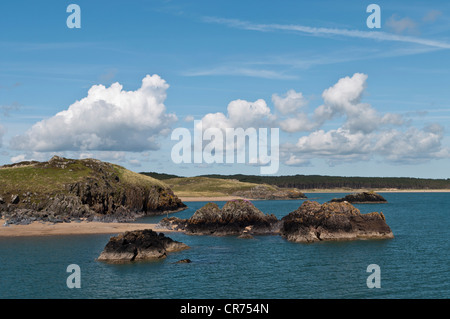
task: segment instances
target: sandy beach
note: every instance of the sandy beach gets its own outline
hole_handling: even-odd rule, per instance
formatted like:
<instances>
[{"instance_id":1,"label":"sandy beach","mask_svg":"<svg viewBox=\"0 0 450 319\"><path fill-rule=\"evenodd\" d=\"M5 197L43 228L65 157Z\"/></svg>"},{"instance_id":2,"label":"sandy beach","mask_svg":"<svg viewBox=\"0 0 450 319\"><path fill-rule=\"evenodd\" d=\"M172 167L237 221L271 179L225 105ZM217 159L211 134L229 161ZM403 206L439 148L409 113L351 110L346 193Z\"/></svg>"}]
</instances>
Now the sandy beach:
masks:
<instances>
[{"instance_id":1,"label":"sandy beach","mask_svg":"<svg viewBox=\"0 0 450 319\"><path fill-rule=\"evenodd\" d=\"M195 196L191 197L185 196L178 196L182 202L186 202L211 201L226 201L238 199L244 199L246 198L235 196Z\"/></svg>"},{"instance_id":2,"label":"sandy beach","mask_svg":"<svg viewBox=\"0 0 450 319\"><path fill-rule=\"evenodd\" d=\"M172 230L157 228L156 224L142 223L114 223L92 222L81 221L83 222L59 223L52 223L34 222L28 225L18 225L0 226L0 237L11 237L34 236L70 235L101 234L108 234L115 235L127 231L147 229L151 229L158 232L172 232ZM2 218L1 225L5 222Z\"/></svg>"}]
</instances>

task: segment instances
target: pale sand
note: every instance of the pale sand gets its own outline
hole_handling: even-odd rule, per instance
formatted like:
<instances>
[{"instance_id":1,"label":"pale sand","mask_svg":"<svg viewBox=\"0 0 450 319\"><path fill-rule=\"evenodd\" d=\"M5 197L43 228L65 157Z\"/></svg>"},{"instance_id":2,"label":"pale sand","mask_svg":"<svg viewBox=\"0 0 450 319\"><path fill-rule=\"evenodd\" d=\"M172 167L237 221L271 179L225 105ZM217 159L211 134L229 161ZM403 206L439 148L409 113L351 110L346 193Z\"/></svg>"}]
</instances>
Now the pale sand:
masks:
<instances>
[{"instance_id":1,"label":"pale sand","mask_svg":"<svg viewBox=\"0 0 450 319\"><path fill-rule=\"evenodd\" d=\"M190 197L184 196L178 196L179 199L183 202L188 202L207 201L226 201L240 199L246 199L242 197L232 196L210 196L212 197L204 196L195 196Z\"/></svg>"},{"instance_id":2,"label":"pale sand","mask_svg":"<svg viewBox=\"0 0 450 319\"><path fill-rule=\"evenodd\" d=\"M11 237L34 236L68 235L102 234L118 234L127 231L151 229L157 232L171 232L174 230L170 230L156 227L156 224L144 223L114 223L92 222L88 222L84 221L80 222L62 223L50 223L34 222L28 225L17 225L1 226L4 224L4 220L0 219L1 223L0 230L0 237Z\"/></svg>"}]
</instances>

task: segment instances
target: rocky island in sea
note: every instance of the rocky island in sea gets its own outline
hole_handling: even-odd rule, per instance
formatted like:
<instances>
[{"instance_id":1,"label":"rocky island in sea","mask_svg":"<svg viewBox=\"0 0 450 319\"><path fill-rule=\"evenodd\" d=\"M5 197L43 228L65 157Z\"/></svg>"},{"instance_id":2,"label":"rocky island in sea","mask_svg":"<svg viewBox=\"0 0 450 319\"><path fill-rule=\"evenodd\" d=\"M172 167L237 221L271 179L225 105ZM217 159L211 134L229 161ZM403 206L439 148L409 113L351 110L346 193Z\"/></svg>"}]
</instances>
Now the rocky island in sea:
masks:
<instances>
[{"instance_id":1,"label":"rocky island in sea","mask_svg":"<svg viewBox=\"0 0 450 319\"><path fill-rule=\"evenodd\" d=\"M370 239L387 239L395 237L386 222L385 217L382 213L375 212L363 214L351 204L347 202L335 202L322 204L312 201L305 201L299 208L282 218L282 225L280 229L280 235L289 241L296 242L309 242L339 240Z\"/></svg>"},{"instance_id":2,"label":"rocky island in sea","mask_svg":"<svg viewBox=\"0 0 450 319\"><path fill-rule=\"evenodd\" d=\"M293 242L309 242L329 240L376 239L382 239L393 238L393 234L382 213L375 212L363 214L351 204L347 202L320 203L313 201L306 201L296 210L290 213L279 220L273 215L266 215L258 209L248 200L233 200L227 202L221 210L216 203L208 203L196 211L190 219L180 219L176 217L165 218L160 221L159 226L168 229L181 231L191 235L237 235L242 238L250 238L254 235L280 234L283 238Z\"/></svg>"},{"instance_id":3,"label":"rocky island in sea","mask_svg":"<svg viewBox=\"0 0 450 319\"><path fill-rule=\"evenodd\" d=\"M34 221L55 222L66 222L82 220L109 222L115 221L120 222L132 221L139 217L178 211L186 208L185 204L177 197L167 185L153 178L129 171L123 167L94 159L69 159L55 156L46 162L22 162L0 167L0 211L7 224L28 224Z\"/></svg>"},{"instance_id":4,"label":"rocky island in sea","mask_svg":"<svg viewBox=\"0 0 450 319\"><path fill-rule=\"evenodd\" d=\"M173 240L162 233L158 233L149 229L142 230L126 232L110 238L104 249L101 253L97 260L99 261L114 262L126 262L150 260L165 258L167 253L190 249L186 244Z\"/></svg>"},{"instance_id":5,"label":"rocky island in sea","mask_svg":"<svg viewBox=\"0 0 450 319\"><path fill-rule=\"evenodd\" d=\"M188 219L180 219L176 217L165 218L160 221L159 226L169 229L173 229L193 235L213 235L217 236L232 235L255 234L265 234L274 233L279 227L277 218L273 215L266 215L257 208L248 200L237 199L226 202L222 209L215 203L208 203L199 209Z\"/></svg>"},{"instance_id":6,"label":"rocky island in sea","mask_svg":"<svg viewBox=\"0 0 450 319\"><path fill-rule=\"evenodd\" d=\"M359 204L364 203L387 203L386 199L380 195L372 191L368 192L364 192L346 195L345 197L341 198L336 198L329 201L331 202L346 202Z\"/></svg>"}]
</instances>

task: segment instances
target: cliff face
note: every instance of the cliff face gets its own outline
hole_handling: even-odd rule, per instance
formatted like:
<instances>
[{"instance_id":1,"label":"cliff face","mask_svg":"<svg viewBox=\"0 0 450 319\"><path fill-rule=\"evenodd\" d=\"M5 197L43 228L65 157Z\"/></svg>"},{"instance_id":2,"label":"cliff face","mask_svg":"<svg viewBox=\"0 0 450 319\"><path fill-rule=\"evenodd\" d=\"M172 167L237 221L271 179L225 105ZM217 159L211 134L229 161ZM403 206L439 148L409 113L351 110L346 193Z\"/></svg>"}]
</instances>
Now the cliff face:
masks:
<instances>
[{"instance_id":1,"label":"cliff face","mask_svg":"<svg viewBox=\"0 0 450 319\"><path fill-rule=\"evenodd\" d=\"M394 237L392 231L386 223L384 215L376 212L365 214L361 214L359 210L349 203L336 203L338 202L319 204L321 203L310 201L306 201L296 210L282 218L282 226L280 230L280 234L289 241L298 242L311 242L327 240L377 239L390 238Z\"/></svg>"},{"instance_id":2,"label":"cliff face","mask_svg":"<svg viewBox=\"0 0 450 319\"><path fill-rule=\"evenodd\" d=\"M92 159L76 160L63 158L55 156L49 162L28 162L0 167L0 210L3 217L11 223L28 223L35 220L54 221L68 221L80 218L85 218L89 220L112 221L128 221L144 215L161 214L167 211L176 211L186 207L176 195L162 182L130 171L120 166Z\"/></svg>"}]
</instances>

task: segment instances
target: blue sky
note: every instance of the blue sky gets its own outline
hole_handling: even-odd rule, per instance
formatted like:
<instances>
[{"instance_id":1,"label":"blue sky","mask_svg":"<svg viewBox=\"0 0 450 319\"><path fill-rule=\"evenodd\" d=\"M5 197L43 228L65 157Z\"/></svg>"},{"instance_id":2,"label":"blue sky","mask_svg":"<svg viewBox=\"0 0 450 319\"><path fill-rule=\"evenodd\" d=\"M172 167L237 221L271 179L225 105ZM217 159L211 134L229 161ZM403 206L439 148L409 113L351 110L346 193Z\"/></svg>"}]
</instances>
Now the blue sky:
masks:
<instances>
[{"instance_id":1,"label":"blue sky","mask_svg":"<svg viewBox=\"0 0 450 319\"><path fill-rule=\"evenodd\" d=\"M201 174L260 174L257 165L241 164L172 163L170 153L175 142L169 137L174 128L183 127L193 130L195 120L210 120L209 126L280 127L280 167L277 175L308 174L358 176L396 176L450 178L450 4L443 1L188 1L1 1L0 9L0 164L32 159L47 160L54 154L75 158L93 157L119 164L135 171L155 171L189 176ZM81 29L68 29L66 7L73 2L81 7ZM381 7L381 29L368 29L366 8L372 2Z\"/></svg>"}]
</instances>

